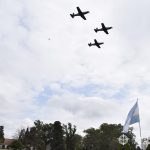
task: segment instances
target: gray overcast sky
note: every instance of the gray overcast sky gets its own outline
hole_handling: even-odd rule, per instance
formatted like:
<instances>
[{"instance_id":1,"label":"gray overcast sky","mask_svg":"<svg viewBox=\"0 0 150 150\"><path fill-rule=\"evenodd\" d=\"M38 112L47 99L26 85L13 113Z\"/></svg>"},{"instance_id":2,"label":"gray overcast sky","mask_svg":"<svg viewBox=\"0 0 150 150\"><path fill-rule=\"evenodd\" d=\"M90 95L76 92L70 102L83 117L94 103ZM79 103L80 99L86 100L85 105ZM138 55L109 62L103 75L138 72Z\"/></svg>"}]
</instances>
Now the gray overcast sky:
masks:
<instances>
[{"instance_id":1,"label":"gray overcast sky","mask_svg":"<svg viewBox=\"0 0 150 150\"><path fill-rule=\"evenodd\" d=\"M33 126L33 121L39 119L45 122L53 122L58 119L63 123L71 122L76 125L79 133L85 129L91 127L99 127L100 124L105 122L110 123L120 123L124 124L127 114L135 102L138 96L139 102L142 131L143 137L148 137L150 129L150 120L149 116L150 110L150 54L149 50L150 44L149 40L150 38L150 1L146 0L78 0L74 1L66 0L1 0L0 3L0 104L0 124L5 126L5 137L12 137L18 128L29 126ZM78 6L84 11L91 11L86 15L87 19L86 21L79 17L72 19L69 14L77 12L76 7ZM96 34L93 29L100 26L103 21L106 26L114 26L109 35L100 32ZM101 49L94 47L89 48L88 43L93 41L95 38L99 41L105 43ZM134 124L135 132L139 137L138 125Z\"/></svg>"}]
</instances>

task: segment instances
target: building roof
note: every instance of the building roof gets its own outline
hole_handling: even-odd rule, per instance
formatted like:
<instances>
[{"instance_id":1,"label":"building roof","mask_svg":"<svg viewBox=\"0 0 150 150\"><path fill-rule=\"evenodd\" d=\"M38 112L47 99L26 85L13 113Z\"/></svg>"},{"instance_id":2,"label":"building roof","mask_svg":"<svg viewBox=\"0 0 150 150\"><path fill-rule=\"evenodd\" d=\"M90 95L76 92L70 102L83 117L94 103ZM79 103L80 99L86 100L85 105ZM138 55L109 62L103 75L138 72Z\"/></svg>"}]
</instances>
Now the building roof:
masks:
<instances>
[{"instance_id":1,"label":"building roof","mask_svg":"<svg viewBox=\"0 0 150 150\"><path fill-rule=\"evenodd\" d=\"M14 140L15 139L8 139L6 138L3 143L0 143L0 145L11 145Z\"/></svg>"}]
</instances>

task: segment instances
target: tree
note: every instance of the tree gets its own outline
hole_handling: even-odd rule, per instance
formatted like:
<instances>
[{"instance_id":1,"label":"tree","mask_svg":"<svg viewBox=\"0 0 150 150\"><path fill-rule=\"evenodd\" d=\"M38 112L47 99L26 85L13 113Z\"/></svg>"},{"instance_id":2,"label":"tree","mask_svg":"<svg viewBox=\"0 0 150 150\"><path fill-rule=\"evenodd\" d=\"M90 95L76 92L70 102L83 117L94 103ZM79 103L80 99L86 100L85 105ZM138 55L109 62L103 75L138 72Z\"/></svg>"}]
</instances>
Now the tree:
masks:
<instances>
[{"instance_id":1,"label":"tree","mask_svg":"<svg viewBox=\"0 0 150 150\"><path fill-rule=\"evenodd\" d=\"M133 127L130 127L128 133L126 134L129 139L129 141L128 142L131 148L131 149L135 150L136 148L137 142L135 141L135 137L136 137L134 133L133 132Z\"/></svg>"},{"instance_id":2,"label":"tree","mask_svg":"<svg viewBox=\"0 0 150 150\"><path fill-rule=\"evenodd\" d=\"M27 149L31 149L29 148L32 147L36 149L38 148L38 144L40 143L37 143L39 140L37 131L35 126L34 126L30 128L28 128L26 129L24 141L25 142L25 146Z\"/></svg>"},{"instance_id":3,"label":"tree","mask_svg":"<svg viewBox=\"0 0 150 150\"><path fill-rule=\"evenodd\" d=\"M86 150L97 150L101 149L101 140L100 136L101 132L100 134L100 129L90 128L86 130L84 130L85 135L86 134L83 139L83 149Z\"/></svg>"},{"instance_id":4,"label":"tree","mask_svg":"<svg viewBox=\"0 0 150 150\"><path fill-rule=\"evenodd\" d=\"M101 146L103 150L113 150L117 149L118 145L118 138L121 134L122 130L122 128L121 124L109 124L105 123L100 126L101 138Z\"/></svg>"},{"instance_id":5,"label":"tree","mask_svg":"<svg viewBox=\"0 0 150 150\"><path fill-rule=\"evenodd\" d=\"M25 144L27 148L32 147L39 150L45 150L46 148L46 144L45 137L46 133L44 132L47 132L44 127L45 125L42 121L38 120L37 119L34 123L34 126L29 129L30 128L27 128L25 133L25 137L24 141L25 139Z\"/></svg>"},{"instance_id":6,"label":"tree","mask_svg":"<svg viewBox=\"0 0 150 150\"><path fill-rule=\"evenodd\" d=\"M18 131L17 139L23 144L26 149L30 149L30 147L33 147L34 149L41 150L45 150L47 145L49 144L51 145L52 140L52 136L53 124L45 124L39 120L37 120L34 122L34 126L26 129L22 129Z\"/></svg>"},{"instance_id":7,"label":"tree","mask_svg":"<svg viewBox=\"0 0 150 150\"><path fill-rule=\"evenodd\" d=\"M16 134L14 135L14 139L16 139L20 140L20 141L24 139L25 135L25 131L27 130L23 129L18 129Z\"/></svg>"},{"instance_id":8,"label":"tree","mask_svg":"<svg viewBox=\"0 0 150 150\"><path fill-rule=\"evenodd\" d=\"M122 128L123 128L121 124L109 124L105 123L103 124L98 128L91 128L84 130L85 136L83 137L77 134L76 133L76 126L73 126L70 122L66 125L62 126L60 121L55 121L54 124L48 123L50 124L45 124L41 121L40 120L36 120L33 127L25 129L21 129L19 132L18 139L14 145L19 147L19 141L23 147L24 148L29 149L33 146L33 149L41 150L45 150L49 145L51 149L52 150L123 150L121 149L130 150L137 150L136 147L135 136L132 131L133 131L133 128L130 128L128 133L126 135L128 136L129 140L128 144L127 144L123 147L119 144L118 139L121 136L122 132Z\"/></svg>"},{"instance_id":9,"label":"tree","mask_svg":"<svg viewBox=\"0 0 150 150\"><path fill-rule=\"evenodd\" d=\"M52 141L51 149L54 150L64 150L64 138L63 134L64 136L63 127L61 126L61 122L57 121L55 121L53 125L52 138L53 138Z\"/></svg>"},{"instance_id":10,"label":"tree","mask_svg":"<svg viewBox=\"0 0 150 150\"><path fill-rule=\"evenodd\" d=\"M74 138L75 146L75 150L83 150L83 144L82 143L83 139L81 135L75 134Z\"/></svg>"},{"instance_id":11,"label":"tree","mask_svg":"<svg viewBox=\"0 0 150 150\"><path fill-rule=\"evenodd\" d=\"M53 124L49 123L51 124L44 124L42 128L41 140L45 143L44 144L45 150L46 148L46 146L49 145L51 146L52 145L52 141L53 137L52 139Z\"/></svg>"},{"instance_id":12,"label":"tree","mask_svg":"<svg viewBox=\"0 0 150 150\"><path fill-rule=\"evenodd\" d=\"M75 140L76 126L73 126L73 128L71 123L68 123L68 127L67 125L64 125L64 128L65 132L64 130L65 135L66 149L67 150L75 150L76 142L75 144L76 141Z\"/></svg>"},{"instance_id":13,"label":"tree","mask_svg":"<svg viewBox=\"0 0 150 150\"><path fill-rule=\"evenodd\" d=\"M141 150L141 149L138 145L136 149L137 150Z\"/></svg>"},{"instance_id":14,"label":"tree","mask_svg":"<svg viewBox=\"0 0 150 150\"><path fill-rule=\"evenodd\" d=\"M118 138L121 136L122 132L122 128L123 128L121 124L110 124L104 123L97 129L91 128L84 131L86 134L84 138L83 137L83 142L84 150L100 150L98 149L107 150L111 150L122 149L122 148L118 142ZM124 147L128 150L135 150L136 148L135 136L132 132L132 129L130 129L130 130L127 134L127 135L129 139L129 144L128 144Z\"/></svg>"},{"instance_id":15,"label":"tree","mask_svg":"<svg viewBox=\"0 0 150 150\"><path fill-rule=\"evenodd\" d=\"M22 145L23 149L25 146L25 136L26 130L24 129L20 129L22 130L17 130L17 135L16 133L15 139L19 141Z\"/></svg>"},{"instance_id":16,"label":"tree","mask_svg":"<svg viewBox=\"0 0 150 150\"><path fill-rule=\"evenodd\" d=\"M132 149L129 144L125 144L127 145L122 146L124 145L119 145L119 150L132 150Z\"/></svg>"},{"instance_id":17,"label":"tree","mask_svg":"<svg viewBox=\"0 0 150 150\"><path fill-rule=\"evenodd\" d=\"M13 150L21 150L23 147L22 143L18 140L14 140L10 146Z\"/></svg>"},{"instance_id":18,"label":"tree","mask_svg":"<svg viewBox=\"0 0 150 150\"><path fill-rule=\"evenodd\" d=\"M146 149L146 150L150 150L150 144L149 144Z\"/></svg>"},{"instance_id":19,"label":"tree","mask_svg":"<svg viewBox=\"0 0 150 150\"><path fill-rule=\"evenodd\" d=\"M3 143L4 141L4 126L0 126L0 143Z\"/></svg>"},{"instance_id":20,"label":"tree","mask_svg":"<svg viewBox=\"0 0 150 150\"><path fill-rule=\"evenodd\" d=\"M45 150L45 144L42 138L42 137L44 133L43 134L43 129L44 123L42 121L38 120L37 120L34 122L36 134L33 133L32 136L33 134L34 138L36 138L34 145L35 145L36 149Z\"/></svg>"}]
</instances>

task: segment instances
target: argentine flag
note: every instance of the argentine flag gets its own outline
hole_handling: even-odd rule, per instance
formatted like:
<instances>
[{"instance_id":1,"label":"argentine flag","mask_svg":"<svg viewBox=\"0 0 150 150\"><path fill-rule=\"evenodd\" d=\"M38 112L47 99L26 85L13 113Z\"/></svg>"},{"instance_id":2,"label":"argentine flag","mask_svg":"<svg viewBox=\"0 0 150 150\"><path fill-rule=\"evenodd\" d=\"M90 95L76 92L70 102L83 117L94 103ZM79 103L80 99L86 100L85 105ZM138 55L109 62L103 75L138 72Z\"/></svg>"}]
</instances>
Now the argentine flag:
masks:
<instances>
[{"instance_id":1,"label":"argentine flag","mask_svg":"<svg viewBox=\"0 0 150 150\"><path fill-rule=\"evenodd\" d=\"M127 133L129 128L129 125L139 122L140 122L139 113L138 101L137 101L128 114L126 121L123 128L123 133Z\"/></svg>"}]
</instances>

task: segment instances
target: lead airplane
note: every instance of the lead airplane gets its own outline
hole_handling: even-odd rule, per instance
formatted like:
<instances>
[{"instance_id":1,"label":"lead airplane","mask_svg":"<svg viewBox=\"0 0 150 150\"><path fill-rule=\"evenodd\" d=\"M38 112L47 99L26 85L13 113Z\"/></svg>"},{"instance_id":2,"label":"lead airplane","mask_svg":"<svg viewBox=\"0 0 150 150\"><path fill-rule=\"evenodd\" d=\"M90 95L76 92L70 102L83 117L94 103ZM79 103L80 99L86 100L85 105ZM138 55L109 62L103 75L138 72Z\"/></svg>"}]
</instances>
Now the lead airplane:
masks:
<instances>
[{"instance_id":1,"label":"lead airplane","mask_svg":"<svg viewBox=\"0 0 150 150\"><path fill-rule=\"evenodd\" d=\"M75 13L69 15L73 18L76 16L79 16L83 18L85 20L86 20L85 15L86 14L90 13L89 12L89 11L82 12L80 8L78 6L77 9L78 13L77 14L73 14Z\"/></svg>"},{"instance_id":2,"label":"lead airplane","mask_svg":"<svg viewBox=\"0 0 150 150\"><path fill-rule=\"evenodd\" d=\"M107 27L103 24L105 23L101 23L102 28L100 29L97 28L93 30L97 33L99 31L104 31L107 35L108 33L109 35L108 30L112 29L112 27Z\"/></svg>"},{"instance_id":3,"label":"lead airplane","mask_svg":"<svg viewBox=\"0 0 150 150\"><path fill-rule=\"evenodd\" d=\"M93 44L91 43L88 44L90 48L92 46L97 46L98 48L102 48L99 46L105 43L102 42L100 43L95 39L94 38L94 43Z\"/></svg>"}]
</instances>

